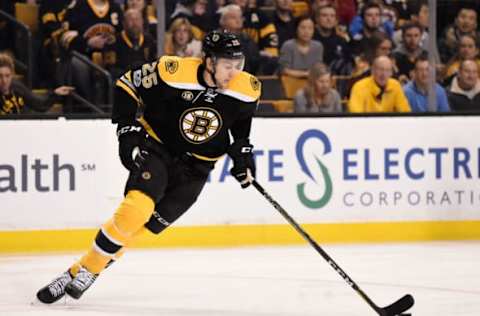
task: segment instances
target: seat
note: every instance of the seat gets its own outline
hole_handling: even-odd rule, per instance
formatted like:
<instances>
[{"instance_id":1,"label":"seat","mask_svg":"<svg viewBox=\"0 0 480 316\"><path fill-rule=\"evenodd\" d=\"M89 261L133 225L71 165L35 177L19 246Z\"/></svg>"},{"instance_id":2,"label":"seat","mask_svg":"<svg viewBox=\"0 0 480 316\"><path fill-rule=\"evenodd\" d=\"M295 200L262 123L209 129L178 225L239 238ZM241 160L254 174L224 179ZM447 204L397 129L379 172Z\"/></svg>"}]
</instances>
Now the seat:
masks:
<instances>
[{"instance_id":1,"label":"seat","mask_svg":"<svg viewBox=\"0 0 480 316\"><path fill-rule=\"evenodd\" d=\"M282 99L280 100L261 100L260 102L260 106L263 104L267 104L272 106L275 110L275 112L288 113L294 112L293 111L293 101L291 100L286 99Z\"/></svg>"},{"instance_id":2,"label":"seat","mask_svg":"<svg viewBox=\"0 0 480 316\"><path fill-rule=\"evenodd\" d=\"M304 1L294 1L292 4L292 12L294 17L298 17L309 14L310 9L309 6L308 2Z\"/></svg>"},{"instance_id":3,"label":"seat","mask_svg":"<svg viewBox=\"0 0 480 316\"><path fill-rule=\"evenodd\" d=\"M36 33L38 31L39 23L39 18L38 5L34 4L22 3L15 3L15 16L17 20L28 26L28 27L32 33Z\"/></svg>"},{"instance_id":4,"label":"seat","mask_svg":"<svg viewBox=\"0 0 480 316\"><path fill-rule=\"evenodd\" d=\"M283 89L285 92L285 97L288 99L293 99L296 94L298 90L302 89L306 86L307 82L307 79L291 77L291 76L282 75L280 78L282 83Z\"/></svg>"},{"instance_id":5,"label":"seat","mask_svg":"<svg viewBox=\"0 0 480 316\"><path fill-rule=\"evenodd\" d=\"M281 82L278 76L258 76L258 79L261 81L262 85L262 92L261 99L271 100L284 99L285 99L285 95L283 87Z\"/></svg>"},{"instance_id":6,"label":"seat","mask_svg":"<svg viewBox=\"0 0 480 316\"><path fill-rule=\"evenodd\" d=\"M261 100L257 108L256 113L273 113L277 112L276 107L275 109L273 102L276 100Z\"/></svg>"}]
</instances>

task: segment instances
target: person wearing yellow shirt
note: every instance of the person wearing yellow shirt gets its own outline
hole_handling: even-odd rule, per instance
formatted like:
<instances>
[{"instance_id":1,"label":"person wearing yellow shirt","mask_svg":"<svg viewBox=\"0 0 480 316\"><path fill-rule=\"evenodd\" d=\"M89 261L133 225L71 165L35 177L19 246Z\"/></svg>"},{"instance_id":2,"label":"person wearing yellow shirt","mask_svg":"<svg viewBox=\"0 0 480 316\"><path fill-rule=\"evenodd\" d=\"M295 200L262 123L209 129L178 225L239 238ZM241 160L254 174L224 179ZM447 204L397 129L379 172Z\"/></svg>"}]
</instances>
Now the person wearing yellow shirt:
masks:
<instances>
[{"instance_id":1,"label":"person wearing yellow shirt","mask_svg":"<svg viewBox=\"0 0 480 316\"><path fill-rule=\"evenodd\" d=\"M411 112L411 108L400 84L397 80L392 79L393 65L391 59L385 56L379 56L374 61L372 67L372 75L359 81L353 86L348 106L348 111L352 113L392 112Z\"/></svg>"}]
</instances>

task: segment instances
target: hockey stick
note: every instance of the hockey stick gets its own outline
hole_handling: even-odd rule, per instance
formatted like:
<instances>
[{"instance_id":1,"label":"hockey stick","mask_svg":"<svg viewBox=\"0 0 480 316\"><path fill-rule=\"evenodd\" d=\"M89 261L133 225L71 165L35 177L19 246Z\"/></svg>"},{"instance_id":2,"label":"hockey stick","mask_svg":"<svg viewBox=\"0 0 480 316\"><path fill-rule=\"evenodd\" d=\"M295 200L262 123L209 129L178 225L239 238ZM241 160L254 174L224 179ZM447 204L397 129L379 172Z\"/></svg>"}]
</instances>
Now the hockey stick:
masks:
<instances>
[{"instance_id":1,"label":"hockey stick","mask_svg":"<svg viewBox=\"0 0 480 316\"><path fill-rule=\"evenodd\" d=\"M365 293L343 270L304 230L264 189L256 180L252 180L252 184L266 199L295 229L330 265L368 304L373 309L381 316L402 316L402 313L411 308L414 304L414 299L412 295L408 294L399 299L395 302L387 306L382 308L376 305ZM403 315L407 316L408 314Z\"/></svg>"}]
</instances>

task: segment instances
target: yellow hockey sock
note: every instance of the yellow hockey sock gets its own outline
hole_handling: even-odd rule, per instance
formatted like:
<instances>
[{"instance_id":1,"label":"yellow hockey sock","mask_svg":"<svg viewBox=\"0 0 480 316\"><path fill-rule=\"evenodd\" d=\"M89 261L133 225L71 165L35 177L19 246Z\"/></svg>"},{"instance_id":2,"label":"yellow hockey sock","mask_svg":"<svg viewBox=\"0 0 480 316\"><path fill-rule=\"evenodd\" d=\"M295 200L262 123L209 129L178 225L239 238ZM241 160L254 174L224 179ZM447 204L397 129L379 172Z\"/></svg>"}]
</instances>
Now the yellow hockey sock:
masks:
<instances>
[{"instance_id":1,"label":"yellow hockey sock","mask_svg":"<svg viewBox=\"0 0 480 316\"><path fill-rule=\"evenodd\" d=\"M116 259L122 256L126 245L130 244L135 237L145 231L144 225L148 220L153 212L154 208L154 202L150 197L139 191L135 190L129 192L115 213L113 218L103 225L99 234L102 234L101 242L97 243L97 238L93 246L79 261L70 268L71 275L76 275L79 269L79 265L84 267L92 273L99 274L106 266L111 259ZM110 252L107 250L114 248L116 249Z\"/></svg>"}]
</instances>

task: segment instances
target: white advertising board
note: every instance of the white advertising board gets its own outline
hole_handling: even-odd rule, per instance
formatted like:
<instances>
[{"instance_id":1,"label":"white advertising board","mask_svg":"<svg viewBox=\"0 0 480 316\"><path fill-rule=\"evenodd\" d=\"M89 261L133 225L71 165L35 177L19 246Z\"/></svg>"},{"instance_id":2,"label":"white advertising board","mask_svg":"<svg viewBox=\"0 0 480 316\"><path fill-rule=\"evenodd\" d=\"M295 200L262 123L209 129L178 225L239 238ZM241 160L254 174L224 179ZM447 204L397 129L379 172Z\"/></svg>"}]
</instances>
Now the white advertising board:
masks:
<instances>
[{"instance_id":1,"label":"white advertising board","mask_svg":"<svg viewBox=\"0 0 480 316\"><path fill-rule=\"evenodd\" d=\"M480 135L480 117L411 117L383 118L255 118L251 139L255 146L258 180L267 190L294 217L302 222L318 223L327 222L349 222L443 220L480 220L480 142L475 135ZM0 121L0 132L2 136L0 154L0 230L94 228L109 218L122 198L124 183L128 174L119 163L114 126L108 120L46 121ZM231 166L229 159L222 159L217 165L196 205L178 221L178 225L248 224L285 223L275 210L252 188L242 190L228 172Z\"/></svg>"}]
</instances>

